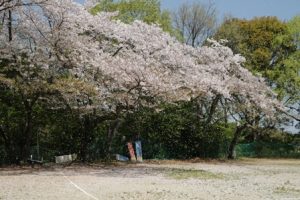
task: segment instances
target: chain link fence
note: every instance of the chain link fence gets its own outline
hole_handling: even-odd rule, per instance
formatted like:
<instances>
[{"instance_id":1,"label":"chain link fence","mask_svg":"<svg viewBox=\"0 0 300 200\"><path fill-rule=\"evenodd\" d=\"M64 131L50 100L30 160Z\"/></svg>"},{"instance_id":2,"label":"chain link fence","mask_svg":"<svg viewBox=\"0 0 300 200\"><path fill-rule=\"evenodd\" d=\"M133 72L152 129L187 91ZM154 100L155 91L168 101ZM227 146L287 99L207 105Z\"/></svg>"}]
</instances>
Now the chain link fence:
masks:
<instances>
[{"instance_id":1,"label":"chain link fence","mask_svg":"<svg viewBox=\"0 0 300 200\"><path fill-rule=\"evenodd\" d=\"M241 144L237 145L236 150L236 156L239 157L256 157L275 158L300 158L300 144L290 144L278 143L258 142L252 142L254 143Z\"/></svg>"}]
</instances>

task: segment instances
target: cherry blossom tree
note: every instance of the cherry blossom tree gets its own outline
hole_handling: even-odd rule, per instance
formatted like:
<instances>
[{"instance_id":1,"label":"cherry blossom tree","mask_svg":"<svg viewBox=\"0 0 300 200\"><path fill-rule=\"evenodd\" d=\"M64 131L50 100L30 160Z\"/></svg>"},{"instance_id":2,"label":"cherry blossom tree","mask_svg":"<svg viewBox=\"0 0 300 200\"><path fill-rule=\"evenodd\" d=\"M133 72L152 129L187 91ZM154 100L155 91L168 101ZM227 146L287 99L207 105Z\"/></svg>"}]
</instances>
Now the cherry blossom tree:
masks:
<instances>
[{"instance_id":1,"label":"cherry blossom tree","mask_svg":"<svg viewBox=\"0 0 300 200\"><path fill-rule=\"evenodd\" d=\"M116 118L122 112L131 110L139 106L153 106L163 102L175 102L199 97L217 101L221 97L229 100L232 104L239 103L237 99L242 100L244 106L258 109L268 117L272 117L278 109L283 110L281 104L276 101L275 94L265 84L263 79L252 75L248 70L242 67L244 60L240 55L236 55L228 48L211 39L210 46L196 48L182 44L168 34L162 31L158 25L149 25L139 21L135 21L131 24L125 24L113 18L118 13L100 13L94 16L88 12L87 8L70 0L32 0L30 1L6 1L0 5L0 10L10 10L11 16L2 15L3 21L0 31L0 62L1 70L0 79L1 85L12 89L22 95L24 105L28 104L29 122L32 117L32 106L38 101L47 101L49 106L54 110L63 106L73 109L79 110L82 117L92 114L102 119L113 114ZM27 123L29 129L25 135L29 139L25 146L29 146L31 125Z\"/></svg>"}]
</instances>

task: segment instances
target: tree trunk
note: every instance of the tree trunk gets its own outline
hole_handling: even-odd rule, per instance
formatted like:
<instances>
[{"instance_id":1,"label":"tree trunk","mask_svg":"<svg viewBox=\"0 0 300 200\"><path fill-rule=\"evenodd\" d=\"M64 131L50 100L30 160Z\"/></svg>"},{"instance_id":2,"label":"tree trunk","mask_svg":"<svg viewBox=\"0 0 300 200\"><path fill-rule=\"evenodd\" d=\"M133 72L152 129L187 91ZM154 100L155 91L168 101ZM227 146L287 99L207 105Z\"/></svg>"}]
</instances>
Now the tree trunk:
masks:
<instances>
[{"instance_id":1,"label":"tree trunk","mask_svg":"<svg viewBox=\"0 0 300 200\"><path fill-rule=\"evenodd\" d=\"M228 114L228 111L226 105L225 107L226 103L226 99L224 100L225 102L223 105L224 115L224 123L226 128L228 128L228 116L227 118Z\"/></svg>"},{"instance_id":2,"label":"tree trunk","mask_svg":"<svg viewBox=\"0 0 300 200\"><path fill-rule=\"evenodd\" d=\"M12 145L11 140L5 133L5 132L1 126L0 128L0 134L4 142L5 147L5 151L7 154L7 156L6 160L8 161L8 164L17 164L16 160L17 160L13 152L13 148Z\"/></svg>"},{"instance_id":3,"label":"tree trunk","mask_svg":"<svg viewBox=\"0 0 300 200\"><path fill-rule=\"evenodd\" d=\"M23 134L24 142L22 142L21 147L21 153L20 151L21 159L25 162L28 158L30 154L30 150L33 134L33 107L35 104L38 98L38 96L34 97L33 99L29 100L23 96L22 95L25 110L26 114L25 115L25 124Z\"/></svg>"},{"instance_id":4,"label":"tree trunk","mask_svg":"<svg viewBox=\"0 0 300 200\"><path fill-rule=\"evenodd\" d=\"M121 124L121 123L120 119L117 119L113 121L110 125L108 131L108 136L107 134L108 140L107 158L108 156L110 159L112 152L112 143L115 136L119 127Z\"/></svg>"},{"instance_id":5,"label":"tree trunk","mask_svg":"<svg viewBox=\"0 0 300 200\"><path fill-rule=\"evenodd\" d=\"M7 140L9 141L5 142L5 150L7 154L7 158L8 164L20 164L20 161L18 157L15 153L16 153L15 151L12 143L11 140Z\"/></svg>"},{"instance_id":6,"label":"tree trunk","mask_svg":"<svg viewBox=\"0 0 300 200\"><path fill-rule=\"evenodd\" d=\"M221 95L217 95L213 100L213 101L211 105L210 110L208 114L207 121L206 119L206 123L207 127L211 122L213 117L213 115L215 112L219 101L221 97Z\"/></svg>"},{"instance_id":7,"label":"tree trunk","mask_svg":"<svg viewBox=\"0 0 300 200\"><path fill-rule=\"evenodd\" d=\"M12 41L13 37L12 36L12 13L10 9L8 12L9 17L8 15L8 29L9 41Z\"/></svg>"},{"instance_id":8,"label":"tree trunk","mask_svg":"<svg viewBox=\"0 0 300 200\"><path fill-rule=\"evenodd\" d=\"M256 127L255 130L251 131L253 132L253 142L257 141L258 140L260 135L259 134L259 130L258 126L259 128L260 116L257 116L254 121L253 127Z\"/></svg>"},{"instance_id":9,"label":"tree trunk","mask_svg":"<svg viewBox=\"0 0 300 200\"><path fill-rule=\"evenodd\" d=\"M228 151L228 155L227 158L229 159L233 159L235 158L234 154L235 148L238 142L238 140L242 132L246 127L246 124L245 124L241 126L237 126L237 127L232 140L229 147Z\"/></svg>"},{"instance_id":10,"label":"tree trunk","mask_svg":"<svg viewBox=\"0 0 300 200\"><path fill-rule=\"evenodd\" d=\"M26 105L27 109L26 114L26 123L24 128L23 137L25 138L25 142L23 143L23 147L21 147L21 158L24 162L25 161L28 159L30 152L30 148L32 140L32 135L33 121L32 110L32 106L27 107Z\"/></svg>"},{"instance_id":11,"label":"tree trunk","mask_svg":"<svg viewBox=\"0 0 300 200\"><path fill-rule=\"evenodd\" d=\"M89 116L85 116L84 119L82 127L82 135L83 133L81 140L80 155L82 162L86 162L87 160L88 146L90 142L90 138L91 134L93 131L95 126L94 125L93 120L91 115L87 115Z\"/></svg>"},{"instance_id":12,"label":"tree trunk","mask_svg":"<svg viewBox=\"0 0 300 200\"><path fill-rule=\"evenodd\" d=\"M87 161L88 151L88 147L92 135L91 134L97 126L99 124L104 122L108 120L112 120L116 118L116 116L115 115L97 116L96 115L95 111L94 114L91 114L87 116L85 116L81 126L81 137L79 155L82 162L86 162ZM108 142L109 144L110 147L110 142ZM108 133L108 135L112 135L110 134Z\"/></svg>"}]
</instances>

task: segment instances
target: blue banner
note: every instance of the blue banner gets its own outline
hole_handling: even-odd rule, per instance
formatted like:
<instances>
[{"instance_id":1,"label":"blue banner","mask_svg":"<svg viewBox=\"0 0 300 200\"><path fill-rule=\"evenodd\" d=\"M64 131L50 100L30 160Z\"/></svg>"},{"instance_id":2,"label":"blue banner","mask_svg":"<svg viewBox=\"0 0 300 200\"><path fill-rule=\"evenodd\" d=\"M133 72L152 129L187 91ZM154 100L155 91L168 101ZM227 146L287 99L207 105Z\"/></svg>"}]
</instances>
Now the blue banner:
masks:
<instances>
[{"instance_id":1,"label":"blue banner","mask_svg":"<svg viewBox=\"0 0 300 200\"><path fill-rule=\"evenodd\" d=\"M142 154L142 146L141 141L136 141L135 143L136 153L137 161L142 162L143 161Z\"/></svg>"}]
</instances>

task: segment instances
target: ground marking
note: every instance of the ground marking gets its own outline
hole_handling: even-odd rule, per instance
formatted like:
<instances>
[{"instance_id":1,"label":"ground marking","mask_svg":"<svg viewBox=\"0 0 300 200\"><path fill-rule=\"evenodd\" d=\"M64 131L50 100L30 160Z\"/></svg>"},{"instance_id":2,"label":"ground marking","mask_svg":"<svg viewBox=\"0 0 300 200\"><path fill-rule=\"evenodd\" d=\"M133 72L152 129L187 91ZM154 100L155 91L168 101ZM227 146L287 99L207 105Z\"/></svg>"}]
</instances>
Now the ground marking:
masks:
<instances>
[{"instance_id":1,"label":"ground marking","mask_svg":"<svg viewBox=\"0 0 300 200\"><path fill-rule=\"evenodd\" d=\"M72 181L62 172L61 172L64 178L70 182L73 186L82 192L86 195L95 200L99 200L99 199L92 195L87 192Z\"/></svg>"}]
</instances>

